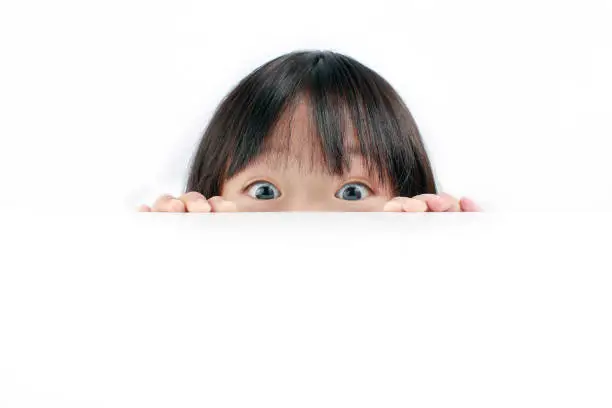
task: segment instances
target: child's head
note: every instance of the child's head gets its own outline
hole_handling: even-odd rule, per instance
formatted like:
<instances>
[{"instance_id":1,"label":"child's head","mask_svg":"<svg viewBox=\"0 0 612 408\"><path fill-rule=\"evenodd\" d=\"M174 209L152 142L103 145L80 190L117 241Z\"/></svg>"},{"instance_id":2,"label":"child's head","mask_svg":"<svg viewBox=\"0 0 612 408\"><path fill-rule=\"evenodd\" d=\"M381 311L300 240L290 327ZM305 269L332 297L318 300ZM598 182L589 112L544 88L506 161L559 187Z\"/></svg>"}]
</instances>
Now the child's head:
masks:
<instances>
[{"instance_id":1,"label":"child's head","mask_svg":"<svg viewBox=\"0 0 612 408\"><path fill-rule=\"evenodd\" d=\"M304 51L281 56L263 65L244 78L226 97L218 107L205 132L193 159L186 190L199 192L208 197L219 195L236 203L241 211L380 211L386 201L396 196L410 197L425 193L437 193L432 170L421 136L409 110L387 81L370 69L351 58L334 52Z\"/></svg>"}]
</instances>

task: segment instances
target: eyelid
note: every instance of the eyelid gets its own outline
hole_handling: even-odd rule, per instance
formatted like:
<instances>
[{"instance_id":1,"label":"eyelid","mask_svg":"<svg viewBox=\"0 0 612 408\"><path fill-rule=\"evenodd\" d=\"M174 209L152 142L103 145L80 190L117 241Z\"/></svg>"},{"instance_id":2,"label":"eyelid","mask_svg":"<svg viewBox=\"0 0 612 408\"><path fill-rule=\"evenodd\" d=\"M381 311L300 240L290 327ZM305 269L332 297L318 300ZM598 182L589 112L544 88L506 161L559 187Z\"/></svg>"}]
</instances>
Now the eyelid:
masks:
<instances>
[{"instance_id":1,"label":"eyelid","mask_svg":"<svg viewBox=\"0 0 612 408\"><path fill-rule=\"evenodd\" d=\"M272 185L277 189L280 191L280 188L273 182L268 180L262 179L257 179L255 180L247 183L245 187L243 188L243 192L245 192L247 191L256 184L259 183L267 183Z\"/></svg>"},{"instance_id":2,"label":"eyelid","mask_svg":"<svg viewBox=\"0 0 612 408\"><path fill-rule=\"evenodd\" d=\"M275 199L280 199L283 195L283 194L280 188L273 182L268 180L262 179L257 179L253 181L246 184L246 185L247 186L242 189L242 194L248 194L249 190L251 190L252 189L254 185L261 183L269 184L273 186L278 192L278 197Z\"/></svg>"},{"instance_id":3,"label":"eyelid","mask_svg":"<svg viewBox=\"0 0 612 408\"><path fill-rule=\"evenodd\" d=\"M358 184L362 185L368 189L370 193L375 194L374 188L370 186L371 185L367 182L363 180L353 180L345 182L335 191L338 191L347 185L354 184Z\"/></svg>"}]
</instances>

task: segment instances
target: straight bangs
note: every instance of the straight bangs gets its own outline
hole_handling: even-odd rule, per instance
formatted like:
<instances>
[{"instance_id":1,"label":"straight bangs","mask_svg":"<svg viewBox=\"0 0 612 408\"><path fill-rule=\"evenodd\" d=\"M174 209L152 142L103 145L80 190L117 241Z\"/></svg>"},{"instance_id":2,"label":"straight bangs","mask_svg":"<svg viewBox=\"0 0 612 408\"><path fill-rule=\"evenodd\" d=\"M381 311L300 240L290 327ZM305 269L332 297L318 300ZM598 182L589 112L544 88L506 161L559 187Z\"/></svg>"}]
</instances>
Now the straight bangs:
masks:
<instances>
[{"instance_id":1,"label":"straight bangs","mask_svg":"<svg viewBox=\"0 0 612 408\"><path fill-rule=\"evenodd\" d=\"M308 171L321 171L340 177L351 169L351 157L359 155L371 177L375 177L397 195L408 196L436 192L430 164L418 130L408 109L395 91L381 76L350 57L331 52L314 52L302 51L285 55L269 62L256 70L239 83L220 105L206 131L193 161L186 191L198 191L207 196L220 195L223 181L232 177L257 160L267 160L281 166L292 160Z\"/></svg>"}]
</instances>

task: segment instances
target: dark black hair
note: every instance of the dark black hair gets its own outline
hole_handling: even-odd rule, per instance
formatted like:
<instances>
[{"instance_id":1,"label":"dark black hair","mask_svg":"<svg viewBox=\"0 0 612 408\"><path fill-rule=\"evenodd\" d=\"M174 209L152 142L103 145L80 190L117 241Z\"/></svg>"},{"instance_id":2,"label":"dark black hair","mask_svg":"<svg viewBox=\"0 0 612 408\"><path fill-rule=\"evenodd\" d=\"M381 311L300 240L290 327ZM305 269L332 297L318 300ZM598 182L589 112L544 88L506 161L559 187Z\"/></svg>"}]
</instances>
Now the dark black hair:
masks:
<instances>
[{"instance_id":1,"label":"dark black hair","mask_svg":"<svg viewBox=\"0 0 612 408\"><path fill-rule=\"evenodd\" d=\"M407 106L389 83L374 71L350 57L332 51L297 51L279 57L259 67L242 80L221 102L206 129L192 160L186 191L196 191L208 198L220 194L225 181L241 171L266 151L266 146L282 119L298 101L307 101L316 136L322 167L332 174L341 175L351 166L347 149L347 125L353 128L355 140L369 172L391 187L395 195L409 197L425 193L436 193L436 187L430 162L418 128Z\"/></svg>"}]
</instances>

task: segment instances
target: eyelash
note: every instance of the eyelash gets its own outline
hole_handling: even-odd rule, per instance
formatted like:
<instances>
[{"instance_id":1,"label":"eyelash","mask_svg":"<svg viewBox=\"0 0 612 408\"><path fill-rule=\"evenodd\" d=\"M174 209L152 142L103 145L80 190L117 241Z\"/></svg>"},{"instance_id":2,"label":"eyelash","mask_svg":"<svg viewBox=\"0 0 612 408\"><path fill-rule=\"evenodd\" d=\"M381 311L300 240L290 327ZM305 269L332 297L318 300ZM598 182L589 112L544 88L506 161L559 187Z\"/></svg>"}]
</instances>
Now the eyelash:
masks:
<instances>
[{"instance_id":1,"label":"eyelash","mask_svg":"<svg viewBox=\"0 0 612 408\"><path fill-rule=\"evenodd\" d=\"M343 187L349 184L357 184L362 185L368 189L370 194L375 194L375 192L373 188L367 183L363 181L359 180L349 180L351 181L344 182L337 190L337 191Z\"/></svg>"},{"instance_id":2,"label":"eyelash","mask_svg":"<svg viewBox=\"0 0 612 408\"><path fill-rule=\"evenodd\" d=\"M260 183L268 183L274 185L276 188L276 184L270 181L261 179L260 180L256 180L250 183L243 188L242 192L244 193L249 191L255 184ZM279 190L280 192L280 189Z\"/></svg>"}]
</instances>

